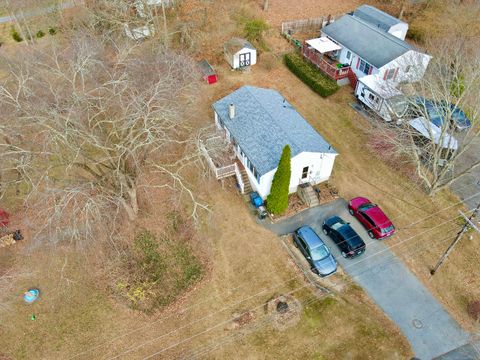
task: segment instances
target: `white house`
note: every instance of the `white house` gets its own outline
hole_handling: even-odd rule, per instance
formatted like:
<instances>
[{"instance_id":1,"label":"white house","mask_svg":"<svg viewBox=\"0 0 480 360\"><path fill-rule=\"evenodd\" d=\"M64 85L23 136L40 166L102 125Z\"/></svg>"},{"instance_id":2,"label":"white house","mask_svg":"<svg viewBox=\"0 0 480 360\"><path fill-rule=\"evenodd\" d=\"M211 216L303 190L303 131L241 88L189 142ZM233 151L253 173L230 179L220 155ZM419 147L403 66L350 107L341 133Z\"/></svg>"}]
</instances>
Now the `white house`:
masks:
<instances>
[{"instance_id":1,"label":"white house","mask_svg":"<svg viewBox=\"0 0 480 360\"><path fill-rule=\"evenodd\" d=\"M295 192L299 184L305 183L316 184L328 180L331 174L337 153L322 137L283 97L280 93L274 90L248 86L244 86L213 104L215 123L218 129L224 131L227 139L234 147L237 158L245 169L252 188L258 192L262 198L266 198L270 191L272 180L278 165L284 146L288 144L291 149L291 166L290 193Z\"/></svg>"},{"instance_id":2,"label":"white house","mask_svg":"<svg viewBox=\"0 0 480 360\"><path fill-rule=\"evenodd\" d=\"M339 63L349 65L358 79L367 75L376 75L380 78L395 83L406 81L411 82L420 80L423 76L430 60L430 56L419 51L402 39L403 33L408 27L398 30L392 25L394 35L386 30L386 26L380 26L385 18L395 18L372 7L362 6L351 14L345 15L322 29L322 36L329 38L341 47L334 55ZM364 13L364 9L376 9L367 18ZM399 27L405 23L398 23ZM363 12L357 12L363 8Z\"/></svg>"},{"instance_id":3,"label":"white house","mask_svg":"<svg viewBox=\"0 0 480 360\"><path fill-rule=\"evenodd\" d=\"M256 64L257 56L257 52L253 45L245 39L237 38L232 38L224 44L224 54L225 58L232 68L235 69L244 68Z\"/></svg>"}]
</instances>

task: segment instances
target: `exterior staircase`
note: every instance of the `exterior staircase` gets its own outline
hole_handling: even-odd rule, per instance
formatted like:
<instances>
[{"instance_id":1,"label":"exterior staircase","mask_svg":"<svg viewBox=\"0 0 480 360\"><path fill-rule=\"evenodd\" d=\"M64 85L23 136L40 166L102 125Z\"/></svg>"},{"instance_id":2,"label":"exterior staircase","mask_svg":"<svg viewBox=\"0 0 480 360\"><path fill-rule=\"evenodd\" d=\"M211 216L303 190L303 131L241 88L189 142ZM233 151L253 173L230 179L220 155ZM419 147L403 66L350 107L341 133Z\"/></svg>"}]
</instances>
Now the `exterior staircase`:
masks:
<instances>
[{"instance_id":1,"label":"exterior staircase","mask_svg":"<svg viewBox=\"0 0 480 360\"><path fill-rule=\"evenodd\" d=\"M356 89L356 87L358 80L356 75L351 68L350 68L348 72L348 78L353 89Z\"/></svg>"},{"instance_id":2,"label":"exterior staircase","mask_svg":"<svg viewBox=\"0 0 480 360\"><path fill-rule=\"evenodd\" d=\"M299 185L298 190L298 194L302 200L303 201L310 207L312 207L320 205L320 203L317 194L313 188L310 184L306 183L306 184Z\"/></svg>"},{"instance_id":3,"label":"exterior staircase","mask_svg":"<svg viewBox=\"0 0 480 360\"><path fill-rule=\"evenodd\" d=\"M244 194L248 194L253 191L253 190L246 171L245 168L242 167L240 171L242 181L244 185Z\"/></svg>"}]
</instances>

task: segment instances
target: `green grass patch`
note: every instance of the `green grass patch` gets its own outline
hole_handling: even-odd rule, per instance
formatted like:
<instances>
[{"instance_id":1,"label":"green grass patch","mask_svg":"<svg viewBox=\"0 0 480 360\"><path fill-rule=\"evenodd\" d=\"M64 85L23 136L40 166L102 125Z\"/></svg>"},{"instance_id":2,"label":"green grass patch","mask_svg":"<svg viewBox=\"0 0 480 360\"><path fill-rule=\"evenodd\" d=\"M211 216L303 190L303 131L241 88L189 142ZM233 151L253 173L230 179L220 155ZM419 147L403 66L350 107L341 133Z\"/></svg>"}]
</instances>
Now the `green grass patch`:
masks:
<instances>
[{"instance_id":1,"label":"green grass patch","mask_svg":"<svg viewBox=\"0 0 480 360\"><path fill-rule=\"evenodd\" d=\"M174 219L170 227L164 234L158 236L149 231L145 230L138 233L122 262L126 275L115 284L115 291L134 309L150 313L173 302L182 292L202 277L203 270L202 265L187 242L184 223L178 223L178 218Z\"/></svg>"},{"instance_id":2,"label":"green grass patch","mask_svg":"<svg viewBox=\"0 0 480 360\"><path fill-rule=\"evenodd\" d=\"M337 91L339 87L335 81L331 79L326 75L322 73L313 65L308 62L298 53L289 53L284 56L286 66L299 78L314 91L323 97L327 97Z\"/></svg>"}]
</instances>

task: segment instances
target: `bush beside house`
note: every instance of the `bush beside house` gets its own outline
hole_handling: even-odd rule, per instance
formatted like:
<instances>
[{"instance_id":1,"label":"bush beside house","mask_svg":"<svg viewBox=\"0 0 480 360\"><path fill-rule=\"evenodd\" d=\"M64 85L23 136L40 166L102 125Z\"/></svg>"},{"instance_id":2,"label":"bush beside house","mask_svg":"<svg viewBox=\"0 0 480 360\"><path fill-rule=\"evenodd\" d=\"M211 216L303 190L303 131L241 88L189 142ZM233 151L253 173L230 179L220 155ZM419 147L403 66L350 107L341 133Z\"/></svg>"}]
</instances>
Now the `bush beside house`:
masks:
<instances>
[{"instance_id":1,"label":"bush beside house","mask_svg":"<svg viewBox=\"0 0 480 360\"><path fill-rule=\"evenodd\" d=\"M298 53L290 53L285 55L285 65L298 77L313 90L321 96L326 97L336 92L339 88L336 82L320 72L315 66L309 63Z\"/></svg>"},{"instance_id":2,"label":"bush beside house","mask_svg":"<svg viewBox=\"0 0 480 360\"><path fill-rule=\"evenodd\" d=\"M283 150L282 153L277 170L274 175L270 193L267 197L266 205L269 212L276 215L281 214L288 208L288 201L289 189L291 174L291 151L289 145L286 145Z\"/></svg>"}]
</instances>

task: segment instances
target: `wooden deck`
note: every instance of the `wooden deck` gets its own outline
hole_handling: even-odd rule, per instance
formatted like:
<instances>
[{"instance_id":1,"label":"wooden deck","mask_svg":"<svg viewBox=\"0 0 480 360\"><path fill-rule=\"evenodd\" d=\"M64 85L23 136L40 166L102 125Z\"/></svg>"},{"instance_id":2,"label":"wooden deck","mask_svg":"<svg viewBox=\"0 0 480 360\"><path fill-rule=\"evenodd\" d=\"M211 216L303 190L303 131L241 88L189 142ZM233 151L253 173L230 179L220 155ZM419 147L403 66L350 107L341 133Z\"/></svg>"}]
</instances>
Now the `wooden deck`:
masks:
<instances>
[{"instance_id":1,"label":"wooden deck","mask_svg":"<svg viewBox=\"0 0 480 360\"><path fill-rule=\"evenodd\" d=\"M332 79L336 81L348 77L350 66L342 67L338 67L338 62L330 59L324 55L318 52L313 49L309 49L307 45L304 44L302 48L302 54L304 57Z\"/></svg>"}]
</instances>

